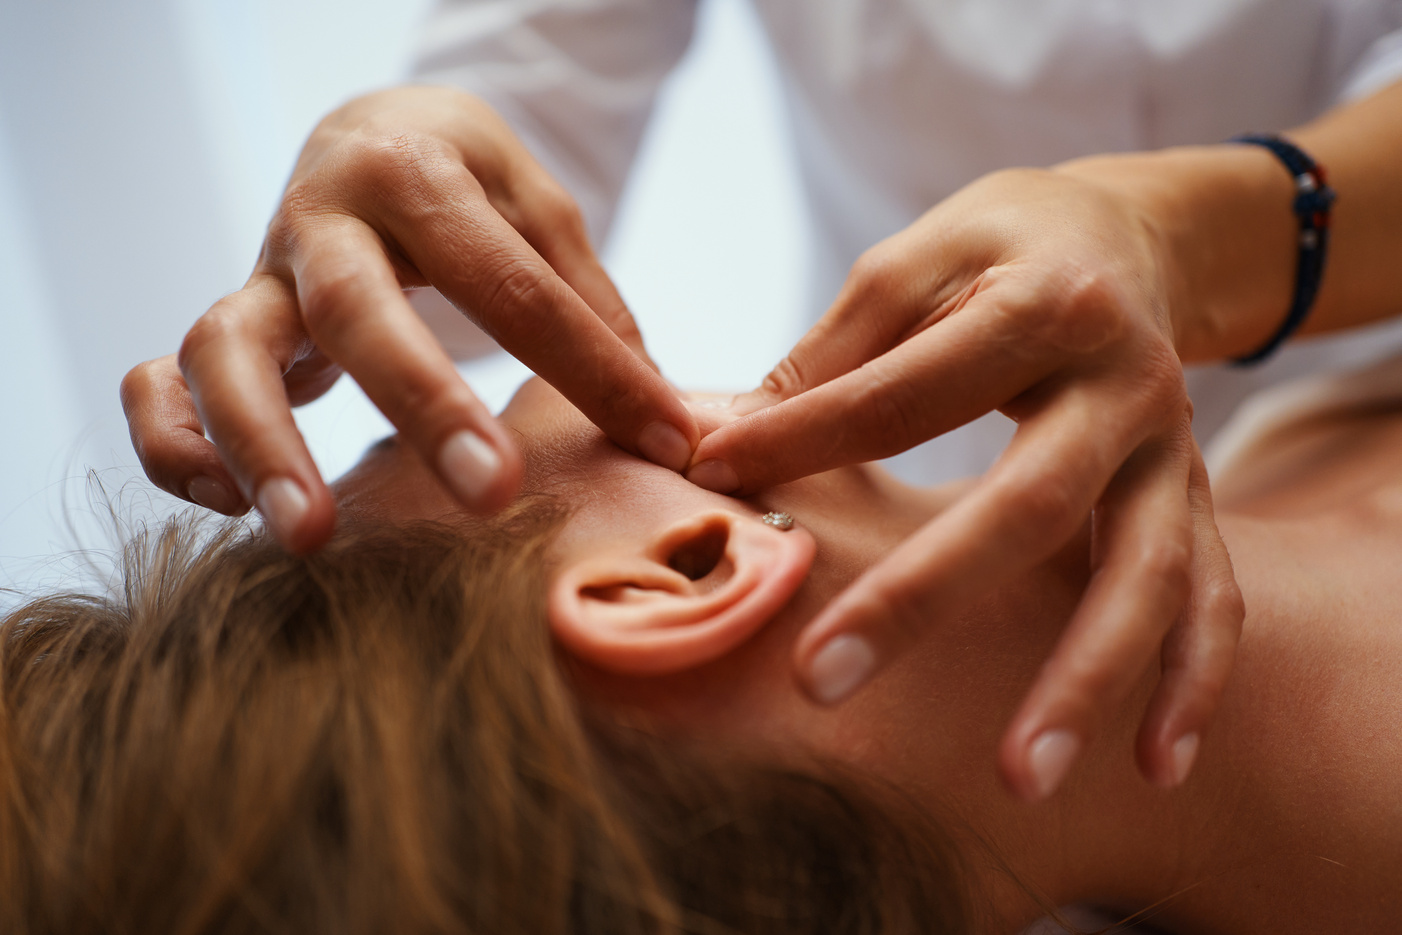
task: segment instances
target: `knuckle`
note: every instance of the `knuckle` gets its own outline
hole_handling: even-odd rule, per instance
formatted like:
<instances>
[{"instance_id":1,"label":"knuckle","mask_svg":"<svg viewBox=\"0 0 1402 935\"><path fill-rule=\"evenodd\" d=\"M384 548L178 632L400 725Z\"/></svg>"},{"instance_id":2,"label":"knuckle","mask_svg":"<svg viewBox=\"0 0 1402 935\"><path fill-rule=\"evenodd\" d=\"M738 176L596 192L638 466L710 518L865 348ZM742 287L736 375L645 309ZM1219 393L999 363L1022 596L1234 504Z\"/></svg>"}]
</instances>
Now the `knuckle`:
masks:
<instances>
[{"instance_id":1,"label":"knuckle","mask_svg":"<svg viewBox=\"0 0 1402 935\"><path fill-rule=\"evenodd\" d=\"M787 399L804 391L808 386L802 362L792 353L779 362L765 377L761 385L761 391L782 399Z\"/></svg>"},{"instance_id":2,"label":"knuckle","mask_svg":"<svg viewBox=\"0 0 1402 935\"><path fill-rule=\"evenodd\" d=\"M597 393L598 403L597 416L591 416L591 420L601 425L622 426L637 418L642 414L656 411L655 386L638 381L618 379L609 377L606 381L601 391ZM605 428L611 433L616 429Z\"/></svg>"},{"instance_id":3,"label":"knuckle","mask_svg":"<svg viewBox=\"0 0 1402 935\"><path fill-rule=\"evenodd\" d=\"M292 184L286 191L277 212L269 224L265 237L264 260L282 266L287 258L297 255L310 234L317 228L323 211L313 181L304 181Z\"/></svg>"},{"instance_id":4,"label":"knuckle","mask_svg":"<svg viewBox=\"0 0 1402 935\"><path fill-rule=\"evenodd\" d=\"M854 422L863 436L870 440L876 452L870 456L878 457L906 449L918 441L926 440L927 411L919 402L921 395L919 386L914 384L911 378L896 374L885 374L868 382L856 402L855 411L858 415Z\"/></svg>"},{"instance_id":5,"label":"knuckle","mask_svg":"<svg viewBox=\"0 0 1402 935\"><path fill-rule=\"evenodd\" d=\"M1123 299L1110 274L1082 267L1069 267L1061 270L1046 292L1050 300L1040 304L1041 312L1038 329L1043 340L1054 347L1075 354L1088 354L1100 350L1123 335L1127 326Z\"/></svg>"},{"instance_id":6,"label":"knuckle","mask_svg":"<svg viewBox=\"0 0 1402 935\"><path fill-rule=\"evenodd\" d=\"M441 149L430 138L410 133L390 133L363 137L349 141L345 144L339 161L349 175L373 187L387 187L396 191L420 186L442 157Z\"/></svg>"},{"instance_id":7,"label":"knuckle","mask_svg":"<svg viewBox=\"0 0 1402 935\"><path fill-rule=\"evenodd\" d=\"M1004 499L1006 508L1003 512L1010 522L1015 522L1028 538L1038 541L1063 541L1075 532L1085 518L1081 505L1081 498L1069 479L1053 476L1039 476L1014 487Z\"/></svg>"},{"instance_id":8,"label":"knuckle","mask_svg":"<svg viewBox=\"0 0 1402 935\"><path fill-rule=\"evenodd\" d=\"M636 321L629 310L620 299L618 303L602 306L595 311L614 333L627 344L642 344L642 335Z\"/></svg>"},{"instance_id":9,"label":"knuckle","mask_svg":"<svg viewBox=\"0 0 1402 935\"><path fill-rule=\"evenodd\" d=\"M157 389L157 380L155 361L147 361L137 365L125 374L119 385L119 397L125 413L130 417L137 407Z\"/></svg>"},{"instance_id":10,"label":"knuckle","mask_svg":"<svg viewBox=\"0 0 1402 935\"><path fill-rule=\"evenodd\" d=\"M189 369L199 354L209 348L216 347L235 339L240 329L237 301L231 296L220 300L194 323L184 337L176 356L179 369L189 380Z\"/></svg>"},{"instance_id":11,"label":"knuckle","mask_svg":"<svg viewBox=\"0 0 1402 935\"><path fill-rule=\"evenodd\" d=\"M303 283L299 300L303 320L308 331L313 336L341 332L350 324L357 299L366 291L363 276L354 270L345 266L338 266L320 270L312 281Z\"/></svg>"},{"instance_id":12,"label":"knuckle","mask_svg":"<svg viewBox=\"0 0 1402 935\"><path fill-rule=\"evenodd\" d=\"M1191 546L1189 542L1174 538L1164 537L1142 544L1133 561L1133 566L1140 580L1156 582L1168 594L1180 600L1189 593L1191 586Z\"/></svg>"},{"instance_id":13,"label":"knuckle","mask_svg":"<svg viewBox=\"0 0 1402 935\"><path fill-rule=\"evenodd\" d=\"M1152 390L1156 396L1163 400L1175 416L1180 418L1185 410L1191 415L1191 405L1186 389L1186 382L1182 365L1173 347L1165 340L1151 342L1137 358L1136 371L1141 384Z\"/></svg>"},{"instance_id":14,"label":"knuckle","mask_svg":"<svg viewBox=\"0 0 1402 935\"><path fill-rule=\"evenodd\" d=\"M459 197L445 197L443 193L452 186L451 177L462 178L461 164L450 161L436 140L409 134L397 134L358 141L347 158L375 209L397 215L404 226L441 234L451 226L451 219L458 209Z\"/></svg>"},{"instance_id":15,"label":"knuckle","mask_svg":"<svg viewBox=\"0 0 1402 935\"><path fill-rule=\"evenodd\" d=\"M585 233L586 227L581 209L576 202L563 187L551 180L541 185L537 195L538 205L537 209L543 222L549 229L577 240L586 239Z\"/></svg>"},{"instance_id":16,"label":"knuckle","mask_svg":"<svg viewBox=\"0 0 1402 935\"><path fill-rule=\"evenodd\" d=\"M907 278L907 266L903 256L896 250L885 244L879 244L864 251L853 265L849 278L849 285L853 292L853 298L858 307L868 303L884 304L894 298Z\"/></svg>"},{"instance_id":17,"label":"knuckle","mask_svg":"<svg viewBox=\"0 0 1402 935\"><path fill-rule=\"evenodd\" d=\"M1225 575L1220 575L1204 586L1201 598L1201 604L1208 617L1221 623L1234 630L1239 630L1246 613L1245 601L1240 588L1233 577Z\"/></svg>"},{"instance_id":18,"label":"knuckle","mask_svg":"<svg viewBox=\"0 0 1402 935\"><path fill-rule=\"evenodd\" d=\"M504 321L512 330L529 335L543 347L555 343L561 323L554 311L561 298L552 281L545 277L527 261L522 259L505 259L497 262L490 278L491 284L485 296L485 309L506 317Z\"/></svg>"},{"instance_id":19,"label":"knuckle","mask_svg":"<svg viewBox=\"0 0 1402 935\"><path fill-rule=\"evenodd\" d=\"M449 161L437 143L430 138L412 134L384 134L357 137L346 142L320 168L288 188L266 234L267 251L271 258L296 256L312 236L334 215L366 216L388 206L412 219L424 214L432 216L444 210L438 192Z\"/></svg>"},{"instance_id":20,"label":"knuckle","mask_svg":"<svg viewBox=\"0 0 1402 935\"><path fill-rule=\"evenodd\" d=\"M404 374L402 380L394 389L395 397L392 403L396 424L425 444L437 444L446 432L470 419L464 396L454 384L435 372L423 372L415 370Z\"/></svg>"}]
</instances>

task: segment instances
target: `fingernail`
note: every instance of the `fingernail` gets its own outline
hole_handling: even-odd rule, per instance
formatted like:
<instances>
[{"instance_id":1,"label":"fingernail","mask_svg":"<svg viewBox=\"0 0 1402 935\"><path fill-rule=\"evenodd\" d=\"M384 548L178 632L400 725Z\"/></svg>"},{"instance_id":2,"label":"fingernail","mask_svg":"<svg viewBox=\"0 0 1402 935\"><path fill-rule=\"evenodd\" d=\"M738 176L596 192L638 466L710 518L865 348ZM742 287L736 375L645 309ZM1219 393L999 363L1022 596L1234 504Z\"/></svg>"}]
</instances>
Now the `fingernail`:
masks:
<instances>
[{"instance_id":1,"label":"fingernail","mask_svg":"<svg viewBox=\"0 0 1402 935\"><path fill-rule=\"evenodd\" d=\"M1034 740L1029 749L1029 762L1035 784L1035 795L1037 799L1043 799L1051 795L1058 787L1068 772L1080 749L1080 740L1071 732L1064 729L1055 729L1043 733Z\"/></svg>"},{"instance_id":2,"label":"fingernail","mask_svg":"<svg viewBox=\"0 0 1402 935\"><path fill-rule=\"evenodd\" d=\"M459 499L471 505L477 505L483 499L497 477L502 465L502 458L481 436L471 430L462 430L449 437L440 448L438 459L439 470Z\"/></svg>"},{"instance_id":3,"label":"fingernail","mask_svg":"<svg viewBox=\"0 0 1402 935\"><path fill-rule=\"evenodd\" d=\"M187 487L187 495L195 503L210 510L224 514L234 514L242 504L241 499L233 494L226 485L210 476L199 476L190 481Z\"/></svg>"},{"instance_id":4,"label":"fingernail","mask_svg":"<svg viewBox=\"0 0 1402 935\"><path fill-rule=\"evenodd\" d=\"M849 696L868 681L875 665L876 656L869 643L863 638L845 633L833 638L814 655L809 670L813 692L818 701L826 705L836 704Z\"/></svg>"},{"instance_id":5,"label":"fingernail","mask_svg":"<svg viewBox=\"0 0 1402 935\"><path fill-rule=\"evenodd\" d=\"M669 423L659 421L648 424L640 433L637 442L639 452L648 460L674 471L680 472L691 458L692 449L682 432Z\"/></svg>"},{"instance_id":6,"label":"fingernail","mask_svg":"<svg viewBox=\"0 0 1402 935\"><path fill-rule=\"evenodd\" d=\"M307 495L297 483L288 478L274 478L264 482L258 490L255 499L258 509L278 540L285 543L290 541L296 529L305 517L310 505Z\"/></svg>"},{"instance_id":7,"label":"fingernail","mask_svg":"<svg viewBox=\"0 0 1402 935\"><path fill-rule=\"evenodd\" d=\"M1196 759L1200 743L1200 735L1194 732L1181 736L1172 746L1172 762L1173 774L1171 780L1171 785L1176 787L1184 783L1188 776Z\"/></svg>"},{"instance_id":8,"label":"fingernail","mask_svg":"<svg viewBox=\"0 0 1402 935\"><path fill-rule=\"evenodd\" d=\"M686 479L698 486L718 493L727 494L737 489L740 485L738 477L733 469L726 462L716 459L712 459L700 463L686 472Z\"/></svg>"}]
</instances>

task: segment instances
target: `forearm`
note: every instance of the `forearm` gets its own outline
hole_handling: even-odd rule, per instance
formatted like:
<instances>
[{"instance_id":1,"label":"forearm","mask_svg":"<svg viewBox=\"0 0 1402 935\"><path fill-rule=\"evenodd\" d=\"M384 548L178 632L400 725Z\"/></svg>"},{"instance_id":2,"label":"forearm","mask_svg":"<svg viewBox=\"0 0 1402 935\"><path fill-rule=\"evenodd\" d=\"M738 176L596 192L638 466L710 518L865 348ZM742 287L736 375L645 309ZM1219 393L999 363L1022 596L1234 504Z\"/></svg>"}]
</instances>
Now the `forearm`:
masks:
<instances>
[{"instance_id":1,"label":"forearm","mask_svg":"<svg viewBox=\"0 0 1402 935\"><path fill-rule=\"evenodd\" d=\"M1224 144L1082 159L1062 165L1058 170L1111 188L1137 206L1147 235L1155 241L1167 286L1176 346L1184 362L1219 360L1246 354L1264 343L1282 323L1294 292L1300 226L1291 209L1295 191L1293 181L1276 157L1261 147ZM1319 296L1300 334L1320 333L1364 324L1402 312L1402 176L1402 87L1399 83L1359 102L1335 109L1314 122L1285 134L1323 165L1339 197L1333 212L1330 248Z\"/></svg>"}]
</instances>

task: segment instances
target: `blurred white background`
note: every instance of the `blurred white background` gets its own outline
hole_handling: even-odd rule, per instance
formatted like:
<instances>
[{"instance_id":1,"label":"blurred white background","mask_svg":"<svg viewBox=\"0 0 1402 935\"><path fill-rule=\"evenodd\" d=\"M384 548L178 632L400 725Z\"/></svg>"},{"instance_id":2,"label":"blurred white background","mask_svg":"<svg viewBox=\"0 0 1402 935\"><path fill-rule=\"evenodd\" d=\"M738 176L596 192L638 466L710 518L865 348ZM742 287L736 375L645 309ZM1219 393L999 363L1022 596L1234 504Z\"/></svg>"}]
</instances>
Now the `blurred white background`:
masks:
<instances>
[{"instance_id":1,"label":"blurred white background","mask_svg":"<svg viewBox=\"0 0 1402 935\"><path fill-rule=\"evenodd\" d=\"M61 585L73 571L78 543L106 546L84 480L93 468L110 491L127 486L146 502L117 399L119 379L134 363L173 351L193 318L246 277L301 142L320 116L354 94L403 80L429 0L77 0L60 5L0 0L0 486L0 589ZM799 334L807 255L800 195L784 129L778 86L758 25L744 0L702 0L696 43L660 102L604 256L665 372L683 385L736 390L757 382ZM329 396L300 412L299 421L324 472L343 471L387 426L345 379ZM501 405L525 371L501 359L466 366L470 381L494 405ZM158 514L176 503L162 494L146 505ZM17 598L0 593L0 609Z\"/></svg>"}]
</instances>

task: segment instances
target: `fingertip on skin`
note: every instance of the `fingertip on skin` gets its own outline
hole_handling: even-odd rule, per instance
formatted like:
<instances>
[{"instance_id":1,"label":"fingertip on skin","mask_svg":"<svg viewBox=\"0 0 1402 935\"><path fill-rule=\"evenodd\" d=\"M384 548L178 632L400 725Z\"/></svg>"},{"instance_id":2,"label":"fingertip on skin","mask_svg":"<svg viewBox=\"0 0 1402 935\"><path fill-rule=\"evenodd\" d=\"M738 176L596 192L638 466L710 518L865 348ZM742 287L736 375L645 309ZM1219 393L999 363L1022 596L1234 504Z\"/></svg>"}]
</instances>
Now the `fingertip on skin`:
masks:
<instances>
[{"instance_id":1,"label":"fingertip on skin","mask_svg":"<svg viewBox=\"0 0 1402 935\"><path fill-rule=\"evenodd\" d=\"M469 429L462 429L449 436L440 446L436 461L439 472L456 498L473 509L488 509L500 499L499 490L505 463L501 454L478 433Z\"/></svg>"},{"instance_id":2,"label":"fingertip on skin","mask_svg":"<svg viewBox=\"0 0 1402 935\"><path fill-rule=\"evenodd\" d=\"M1195 732L1189 732L1178 738L1171 747L1171 770L1167 777L1166 785L1170 788L1181 786L1187 779L1196 760L1200 744L1200 735Z\"/></svg>"},{"instance_id":3,"label":"fingertip on skin","mask_svg":"<svg viewBox=\"0 0 1402 935\"><path fill-rule=\"evenodd\" d=\"M663 421L656 421L647 425L638 435L637 446L639 453L648 460L679 473L685 468L693 453L693 447L684 433L675 426Z\"/></svg>"},{"instance_id":4,"label":"fingertip on skin","mask_svg":"<svg viewBox=\"0 0 1402 935\"><path fill-rule=\"evenodd\" d=\"M1028 745L1026 754L1027 782L1019 783L1019 792L1030 801L1041 801L1051 796L1063 783L1082 748L1082 742L1076 734L1065 728L1055 728L1041 731Z\"/></svg>"},{"instance_id":5,"label":"fingertip on skin","mask_svg":"<svg viewBox=\"0 0 1402 935\"><path fill-rule=\"evenodd\" d=\"M740 488L740 481L734 469L727 463L718 459L709 459L694 466L685 472L686 479L698 486L716 493L729 494Z\"/></svg>"},{"instance_id":6,"label":"fingertip on skin","mask_svg":"<svg viewBox=\"0 0 1402 935\"><path fill-rule=\"evenodd\" d=\"M1170 741L1171 734L1164 733L1157 742L1141 741L1139 755L1140 770L1148 780L1163 789L1170 790L1183 785L1189 777L1196 763L1201 743L1201 733L1195 729L1187 729Z\"/></svg>"},{"instance_id":7,"label":"fingertip on skin","mask_svg":"<svg viewBox=\"0 0 1402 935\"><path fill-rule=\"evenodd\" d=\"M869 641L863 637L851 634L841 634L830 639L813 654L807 666L805 684L811 697L820 704L827 706L835 705L845 700L870 681L877 664L877 655Z\"/></svg>"},{"instance_id":8,"label":"fingertip on skin","mask_svg":"<svg viewBox=\"0 0 1402 935\"><path fill-rule=\"evenodd\" d=\"M267 479L258 488L254 496L254 503L274 537L287 549L296 554L306 554L316 550L328 540L334 530L334 508L318 508L304 487L293 479L284 476Z\"/></svg>"}]
</instances>

